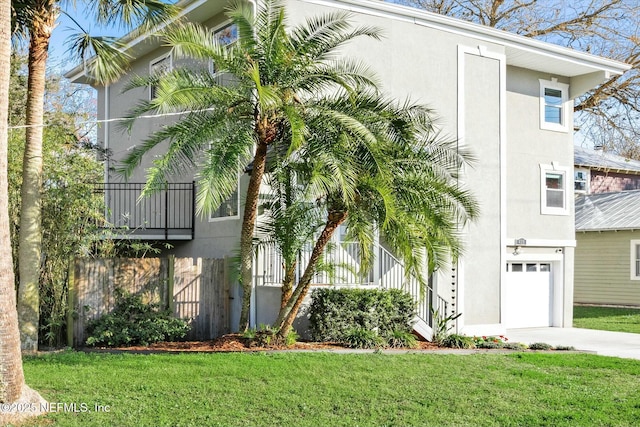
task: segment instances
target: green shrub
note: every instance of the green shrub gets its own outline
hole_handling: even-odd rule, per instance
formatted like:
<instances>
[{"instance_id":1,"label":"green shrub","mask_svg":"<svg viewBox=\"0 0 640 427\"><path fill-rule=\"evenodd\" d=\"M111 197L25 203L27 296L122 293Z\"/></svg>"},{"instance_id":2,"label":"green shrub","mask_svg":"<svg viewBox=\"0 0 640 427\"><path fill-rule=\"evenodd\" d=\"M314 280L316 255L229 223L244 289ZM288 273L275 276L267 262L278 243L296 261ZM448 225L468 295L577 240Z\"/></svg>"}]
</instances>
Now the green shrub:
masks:
<instances>
[{"instance_id":1,"label":"green shrub","mask_svg":"<svg viewBox=\"0 0 640 427\"><path fill-rule=\"evenodd\" d=\"M447 313L440 313L440 311L431 307L430 308L434 324L433 336L432 341L438 345L442 345L445 339L449 336L449 332L453 327L452 322L462 315L462 313L453 313L447 316L445 314Z\"/></svg>"},{"instance_id":2,"label":"green shrub","mask_svg":"<svg viewBox=\"0 0 640 427\"><path fill-rule=\"evenodd\" d=\"M392 331L390 335L387 336L387 343L389 347L394 348L413 348L417 347L417 339L412 333L404 331Z\"/></svg>"},{"instance_id":3,"label":"green shrub","mask_svg":"<svg viewBox=\"0 0 640 427\"><path fill-rule=\"evenodd\" d=\"M529 349L532 350L549 350L553 348L550 344L539 342L541 343L533 343L529 345Z\"/></svg>"},{"instance_id":4,"label":"green shrub","mask_svg":"<svg viewBox=\"0 0 640 427\"><path fill-rule=\"evenodd\" d=\"M278 336L278 329L273 328L269 325L260 324L257 328L247 329L241 336L246 339L249 347L268 347L291 346L296 343L299 338L298 333L292 329L291 330L284 339Z\"/></svg>"},{"instance_id":5,"label":"green shrub","mask_svg":"<svg viewBox=\"0 0 640 427\"><path fill-rule=\"evenodd\" d=\"M576 350L575 347L571 346L564 346L560 345L562 346L556 346L555 345L554 350L559 351L574 351Z\"/></svg>"},{"instance_id":6,"label":"green shrub","mask_svg":"<svg viewBox=\"0 0 640 427\"><path fill-rule=\"evenodd\" d=\"M312 294L312 302L310 308L310 330L312 339L316 341L327 341L344 343L348 344L346 336L354 337L354 330L364 330L375 334L380 337L386 337L392 335L395 331L411 333L415 313L416 305L411 295L403 291L397 290L362 289L323 289L315 289Z\"/></svg>"},{"instance_id":7,"label":"green shrub","mask_svg":"<svg viewBox=\"0 0 640 427\"><path fill-rule=\"evenodd\" d=\"M473 338L467 336L455 334L450 334L443 340L442 345L444 347L460 349L472 349L476 347Z\"/></svg>"},{"instance_id":8,"label":"green shrub","mask_svg":"<svg viewBox=\"0 0 640 427\"><path fill-rule=\"evenodd\" d=\"M505 349L514 350L525 350L529 347L526 344L517 342L512 342L510 343L505 343L504 346Z\"/></svg>"},{"instance_id":9,"label":"green shrub","mask_svg":"<svg viewBox=\"0 0 640 427\"><path fill-rule=\"evenodd\" d=\"M185 320L174 318L168 310L161 310L158 304L147 304L143 303L140 296L120 293L116 295L116 304L113 311L98 318L88 322L86 345L91 346L104 346L108 347L144 345L162 341L173 341L183 338L191 328Z\"/></svg>"},{"instance_id":10,"label":"green shrub","mask_svg":"<svg viewBox=\"0 0 640 427\"><path fill-rule=\"evenodd\" d=\"M501 335L499 336L474 336L473 339L476 348L494 349L501 348L505 347L508 341L507 337Z\"/></svg>"},{"instance_id":11,"label":"green shrub","mask_svg":"<svg viewBox=\"0 0 640 427\"><path fill-rule=\"evenodd\" d=\"M384 347L386 343L383 338L379 336L377 332L359 327L361 328L353 328L347 331L344 336L342 342L349 347L354 348L368 349L375 348Z\"/></svg>"}]
</instances>

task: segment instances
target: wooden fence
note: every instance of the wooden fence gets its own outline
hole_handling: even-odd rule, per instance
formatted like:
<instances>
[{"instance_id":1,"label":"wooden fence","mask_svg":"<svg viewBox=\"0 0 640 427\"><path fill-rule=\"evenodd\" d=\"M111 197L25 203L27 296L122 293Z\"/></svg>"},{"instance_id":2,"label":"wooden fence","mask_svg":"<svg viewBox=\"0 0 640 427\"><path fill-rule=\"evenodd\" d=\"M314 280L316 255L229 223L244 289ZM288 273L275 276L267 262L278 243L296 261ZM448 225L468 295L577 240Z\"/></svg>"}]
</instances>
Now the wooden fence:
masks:
<instances>
[{"instance_id":1,"label":"wooden fence","mask_svg":"<svg viewBox=\"0 0 640 427\"><path fill-rule=\"evenodd\" d=\"M70 325L68 339L69 345L76 347L84 345L86 325L88 321L114 309L116 288L134 294L141 295L144 302L159 303L173 312L175 317L187 319L192 328L186 339L195 340L205 340L212 339L229 332L230 317L228 263L226 259L182 258L170 257L163 258L78 259L74 260L72 286L69 293L69 313L68 325Z\"/></svg>"}]
</instances>

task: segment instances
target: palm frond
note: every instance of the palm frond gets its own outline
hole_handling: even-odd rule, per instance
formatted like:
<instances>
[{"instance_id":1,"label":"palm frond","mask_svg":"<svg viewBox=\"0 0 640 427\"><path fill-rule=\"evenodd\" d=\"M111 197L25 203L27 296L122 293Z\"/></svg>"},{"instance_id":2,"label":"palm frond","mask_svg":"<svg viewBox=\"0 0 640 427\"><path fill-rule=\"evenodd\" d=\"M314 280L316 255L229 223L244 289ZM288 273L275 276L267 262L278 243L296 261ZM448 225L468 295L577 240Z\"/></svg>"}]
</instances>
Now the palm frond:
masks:
<instances>
[{"instance_id":1,"label":"palm frond","mask_svg":"<svg viewBox=\"0 0 640 427\"><path fill-rule=\"evenodd\" d=\"M118 40L112 37L95 37L85 32L72 34L69 38L70 47L69 51L76 55L77 59L84 64L85 72L93 79L103 84L107 84L117 80L128 69L128 65L131 58L129 54L124 50L124 45Z\"/></svg>"}]
</instances>

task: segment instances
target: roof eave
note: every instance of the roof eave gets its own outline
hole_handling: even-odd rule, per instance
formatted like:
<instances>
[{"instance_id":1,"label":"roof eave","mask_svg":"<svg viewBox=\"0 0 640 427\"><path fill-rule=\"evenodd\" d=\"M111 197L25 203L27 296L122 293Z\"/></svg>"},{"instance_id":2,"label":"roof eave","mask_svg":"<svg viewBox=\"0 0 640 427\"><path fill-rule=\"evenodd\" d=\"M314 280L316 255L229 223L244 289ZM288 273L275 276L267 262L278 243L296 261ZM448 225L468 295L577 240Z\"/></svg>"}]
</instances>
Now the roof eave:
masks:
<instances>
[{"instance_id":1,"label":"roof eave","mask_svg":"<svg viewBox=\"0 0 640 427\"><path fill-rule=\"evenodd\" d=\"M612 74L621 74L632 67L628 64L597 56L485 26L434 13L419 10L415 8L379 1L363 0L302 0L311 3L336 7L366 14L392 18L421 25L470 36L481 41L496 43L504 46L507 54L507 64L519 66L516 61L509 63L510 52L517 53L522 58L527 58L528 63L541 64L546 62L547 68L539 66L537 71L554 73L558 69L564 70L556 74L572 77L572 97L576 97L601 83ZM219 5L223 3L206 0L185 0L178 3L183 7L183 15L199 15L199 10L209 8L213 4ZM82 64L64 74L73 82L89 83ZM146 37L134 38L127 34L121 40L125 42L126 50L130 52L142 43ZM566 64L574 71L568 74ZM539 61L542 57L547 61Z\"/></svg>"}]
</instances>

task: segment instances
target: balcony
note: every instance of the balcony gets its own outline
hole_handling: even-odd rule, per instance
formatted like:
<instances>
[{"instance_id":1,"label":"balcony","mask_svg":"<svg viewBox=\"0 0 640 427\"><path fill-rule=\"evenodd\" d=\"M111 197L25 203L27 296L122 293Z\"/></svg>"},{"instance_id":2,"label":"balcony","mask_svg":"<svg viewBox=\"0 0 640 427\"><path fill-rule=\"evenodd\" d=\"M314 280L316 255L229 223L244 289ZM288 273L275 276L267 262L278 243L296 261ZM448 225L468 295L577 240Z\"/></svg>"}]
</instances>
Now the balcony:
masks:
<instances>
[{"instance_id":1,"label":"balcony","mask_svg":"<svg viewBox=\"0 0 640 427\"><path fill-rule=\"evenodd\" d=\"M196 185L192 183L167 183L147 197L140 197L145 183L103 183L95 184L94 191L104 197L105 205L106 237L114 239L166 240L192 240L194 236L195 204L194 190Z\"/></svg>"}]
</instances>

